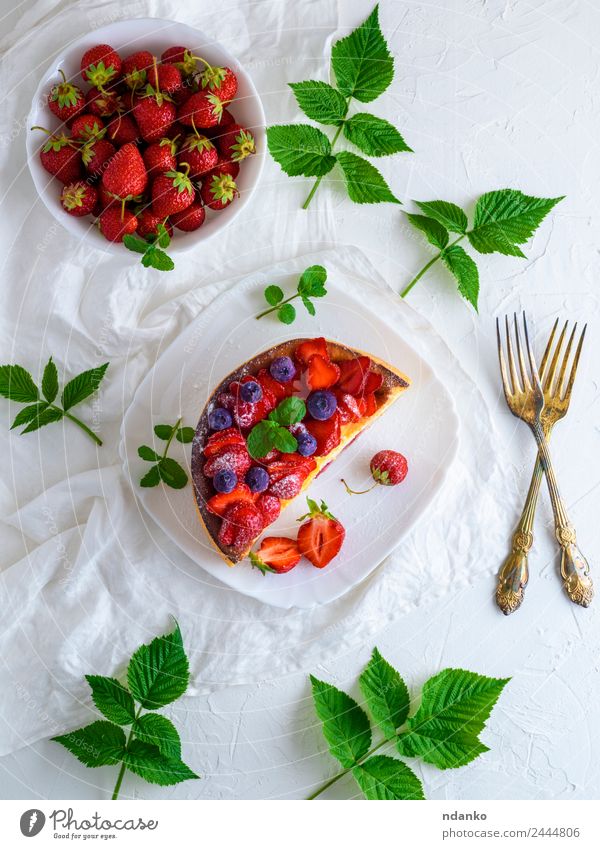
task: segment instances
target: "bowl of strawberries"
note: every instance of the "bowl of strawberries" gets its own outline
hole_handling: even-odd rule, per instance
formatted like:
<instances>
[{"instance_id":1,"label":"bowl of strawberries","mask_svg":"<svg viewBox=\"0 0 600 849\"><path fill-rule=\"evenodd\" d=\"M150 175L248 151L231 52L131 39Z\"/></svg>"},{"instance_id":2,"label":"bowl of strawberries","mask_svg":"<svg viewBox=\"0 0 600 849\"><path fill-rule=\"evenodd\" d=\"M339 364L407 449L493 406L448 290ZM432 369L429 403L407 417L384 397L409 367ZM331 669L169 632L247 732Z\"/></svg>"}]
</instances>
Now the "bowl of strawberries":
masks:
<instances>
[{"instance_id":1,"label":"bowl of strawberries","mask_svg":"<svg viewBox=\"0 0 600 849\"><path fill-rule=\"evenodd\" d=\"M29 167L37 192L54 218L79 239L96 246L139 258L144 266L168 271L175 266L169 254L189 249L228 226L250 200L259 179L263 162L265 118L262 103L248 74L224 47L190 26L169 20L137 19L112 23L75 41L54 59L39 83L28 120L27 150Z\"/></svg>"}]
</instances>

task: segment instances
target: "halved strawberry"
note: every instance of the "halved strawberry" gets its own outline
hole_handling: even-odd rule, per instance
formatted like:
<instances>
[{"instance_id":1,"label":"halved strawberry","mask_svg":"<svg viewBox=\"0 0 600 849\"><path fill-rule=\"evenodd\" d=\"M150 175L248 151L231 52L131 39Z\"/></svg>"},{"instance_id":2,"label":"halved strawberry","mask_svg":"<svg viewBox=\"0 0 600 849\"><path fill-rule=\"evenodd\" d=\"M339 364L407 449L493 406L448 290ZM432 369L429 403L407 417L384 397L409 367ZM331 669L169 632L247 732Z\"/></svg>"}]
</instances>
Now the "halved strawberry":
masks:
<instances>
[{"instance_id":1,"label":"halved strawberry","mask_svg":"<svg viewBox=\"0 0 600 849\"><path fill-rule=\"evenodd\" d=\"M233 491L229 493L217 493L207 500L206 507L210 512L218 516L223 517L231 505L240 502L246 502L253 503L254 497L247 485L243 483L239 483Z\"/></svg>"},{"instance_id":2,"label":"halved strawberry","mask_svg":"<svg viewBox=\"0 0 600 849\"><path fill-rule=\"evenodd\" d=\"M238 479L242 479L250 467L252 462L248 452L245 446L227 446L218 453L210 457L204 465L203 470L204 474L209 477L214 477L217 472L227 469L233 470L237 475Z\"/></svg>"},{"instance_id":3,"label":"halved strawberry","mask_svg":"<svg viewBox=\"0 0 600 849\"><path fill-rule=\"evenodd\" d=\"M243 552L263 530L264 524L262 513L253 503L244 501L233 504L227 511L225 515L225 521L233 527L233 538L229 545L238 553ZM229 529L226 534L229 536Z\"/></svg>"},{"instance_id":4,"label":"halved strawberry","mask_svg":"<svg viewBox=\"0 0 600 849\"><path fill-rule=\"evenodd\" d=\"M287 397L290 397L294 391L294 380L284 384L274 379L266 369L262 369L258 372L257 379L263 389L273 394L277 403Z\"/></svg>"},{"instance_id":5,"label":"halved strawberry","mask_svg":"<svg viewBox=\"0 0 600 849\"><path fill-rule=\"evenodd\" d=\"M257 507L261 512L263 516L265 527L275 521L278 517L280 515L281 509L280 499L276 496L265 492L257 499L256 504Z\"/></svg>"},{"instance_id":6,"label":"halved strawberry","mask_svg":"<svg viewBox=\"0 0 600 849\"><path fill-rule=\"evenodd\" d=\"M378 406L374 392L369 394L366 394L357 400L357 404L362 417L372 416L377 410Z\"/></svg>"},{"instance_id":7,"label":"halved strawberry","mask_svg":"<svg viewBox=\"0 0 600 849\"><path fill-rule=\"evenodd\" d=\"M340 417L340 423L345 424L351 422L356 422L360 420L361 416L357 400L354 396L337 390L335 393L337 401L337 411Z\"/></svg>"},{"instance_id":8,"label":"halved strawberry","mask_svg":"<svg viewBox=\"0 0 600 849\"><path fill-rule=\"evenodd\" d=\"M334 385L340 378L340 368L335 364L318 354L314 354L308 359L307 378L307 384L310 390L318 390L327 389Z\"/></svg>"},{"instance_id":9,"label":"halved strawberry","mask_svg":"<svg viewBox=\"0 0 600 849\"><path fill-rule=\"evenodd\" d=\"M318 456L322 456L328 453L339 445L341 437L340 420L340 414L337 410L327 421L319 421L310 419L305 421L306 429L313 435L317 441L317 448L315 454Z\"/></svg>"},{"instance_id":10,"label":"halved strawberry","mask_svg":"<svg viewBox=\"0 0 600 849\"><path fill-rule=\"evenodd\" d=\"M329 511L326 504L322 501L320 506L311 499L307 499L309 512L297 521L304 521L299 530L297 540L298 549L316 568L323 568L340 552L345 536L345 530L341 524Z\"/></svg>"},{"instance_id":11,"label":"halved strawberry","mask_svg":"<svg viewBox=\"0 0 600 849\"><path fill-rule=\"evenodd\" d=\"M363 391L365 395L367 394L374 393L380 389L383 383L383 376L380 372L370 371L367 377Z\"/></svg>"},{"instance_id":12,"label":"halved strawberry","mask_svg":"<svg viewBox=\"0 0 600 849\"><path fill-rule=\"evenodd\" d=\"M209 458L214 456L221 452L224 448L234 446L240 446L245 447L245 441L243 436L237 428L231 427L221 431L217 431L210 436L207 441L203 452L205 457Z\"/></svg>"},{"instance_id":13,"label":"halved strawberry","mask_svg":"<svg viewBox=\"0 0 600 849\"><path fill-rule=\"evenodd\" d=\"M371 361L369 357L364 356L360 356L352 359L343 361L339 363L340 373L340 378L337 383L336 388L344 393L348 393L356 397L363 394L370 369Z\"/></svg>"},{"instance_id":14,"label":"halved strawberry","mask_svg":"<svg viewBox=\"0 0 600 849\"><path fill-rule=\"evenodd\" d=\"M294 356L297 361L303 365L308 365L308 362L311 356L318 355L329 361L329 357L326 340L322 336L314 339L303 342L295 349Z\"/></svg>"},{"instance_id":15,"label":"halved strawberry","mask_svg":"<svg viewBox=\"0 0 600 849\"><path fill-rule=\"evenodd\" d=\"M285 537L267 537L262 540L261 546L256 554L259 561L264 565L270 567L269 571L273 571L277 573L285 573L289 571L297 565L301 558L301 554L298 548L296 541ZM252 558L253 565L260 567L258 563Z\"/></svg>"}]
</instances>

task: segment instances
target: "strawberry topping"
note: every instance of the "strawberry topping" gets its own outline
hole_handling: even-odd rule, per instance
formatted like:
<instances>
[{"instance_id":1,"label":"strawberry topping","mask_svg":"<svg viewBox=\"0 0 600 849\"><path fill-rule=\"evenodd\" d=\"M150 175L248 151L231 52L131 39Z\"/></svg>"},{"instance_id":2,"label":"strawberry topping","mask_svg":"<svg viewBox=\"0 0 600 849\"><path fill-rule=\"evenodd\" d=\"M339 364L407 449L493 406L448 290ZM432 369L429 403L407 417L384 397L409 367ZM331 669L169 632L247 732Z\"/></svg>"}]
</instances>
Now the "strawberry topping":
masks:
<instances>
[{"instance_id":1,"label":"strawberry topping","mask_svg":"<svg viewBox=\"0 0 600 849\"><path fill-rule=\"evenodd\" d=\"M243 483L239 483L231 493L218 493L214 495L206 502L206 506L209 511L215 515L223 517L228 509L231 505L240 502L246 502L253 503L254 498L248 486Z\"/></svg>"},{"instance_id":2,"label":"strawberry topping","mask_svg":"<svg viewBox=\"0 0 600 849\"><path fill-rule=\"evenodd\" d=\"M313 355L320 355L324 360L329 360L329 357L326 340L322 336L311 340L307 340L299 345L294 352L294 356L299 363L306 366Z\"/></svg>"},{"instance_id":3,"label":"strawberry topping","mask_svg":"<svg viewBox=\"0 0 600 849\"><path fill-rule=\"evenodd\" d=\"M340 414L337 410L327 421L308 420L306 423L307 430L314 436L317 441L317 446L316 455L321 456L327 454L339 445L341 439Z\"/></svg>"},{"instance_id":4,"label":"strawberry topping","mask_svg":"<svg viewBox=\"0 0 600 849\"><path fill-rule=\"evenodd\" d=\"M224 448L236 446L245 448L246 443L244 438L237 428L232 427L213 433L208 439L204 448L204 455L208 458L212 457L220 453Z\"/></svg>"},{"instance_id":5,"label":"strawberry topping","mask_svg":"<svg viewBox=\"0 0 600 849\"><path fill-rule=\"evenodd\" d=\"M241 446L228 446L217 454L210 457L204 465L203 470L205 475L209 477L214 477L220 471L229 469L234 471L241 480L252 464L251 458L246 448Z\"/></svg>"},{"instance_id":6,"label":"strawberry topping","mask_svg":"<svg viewBox=\"0 0 600 849\"><path fill-rule=\"evenodd\" d=\"M310 390L320 390L327 389L336 384L340 377L340 368L319 354L314 354L308 359L307 378L307 385Z\"/></svg>"}]
</instances>

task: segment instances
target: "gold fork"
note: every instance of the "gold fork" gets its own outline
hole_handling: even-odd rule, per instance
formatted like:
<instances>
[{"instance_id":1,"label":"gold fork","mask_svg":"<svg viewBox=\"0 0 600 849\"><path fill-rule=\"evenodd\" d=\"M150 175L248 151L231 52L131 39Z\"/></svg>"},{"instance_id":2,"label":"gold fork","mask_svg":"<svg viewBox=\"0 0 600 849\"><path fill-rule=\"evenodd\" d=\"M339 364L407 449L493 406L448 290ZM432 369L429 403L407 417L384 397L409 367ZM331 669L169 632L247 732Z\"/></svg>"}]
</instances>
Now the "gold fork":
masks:
<instances>
[{"instance_id":1,"label":"gold fork","mask_svg":"<svg viewBox=\"0 0 600 849\"><path fill-rule=\"evenodd\" d=\"M577 546L575 531L569 520L560 495L542 422L542 414L544 407L544 395L537 367L531 350L526 320L523 313L523 325L529 370L526 366L517 318L515 313L514 327L517 355L516 364L507 317L505 321L508 372L503 352L499 321L497 319L497 331L498 351L505 398L512 413L529 425L537 444L542 469L545 473L553 509L556 537L562 550L561 563L561 573L566 591L572 601L585 607L589 606L593 597L593 585L589 573L589 565Z\"/></svg>"},{"instance_id":2,"label":"gold fork","mask_svg":"<svg viewBox=\"0 0 600 849\"><path fill-rule=\"evenodd\" d=\"M523 510L512 539L512 550L504 562L499 572L496 594L497 604L505 615L512 613L521 605L528 580L528 553L533 543L533 524L543 473L541 461L538 454ZM587 325L583 329L576 349L568 378L566 377L568 364L577 328L575 324L569 338L557 376L558 362L566 335L569 322L565 322L553 354L552 348L559 322L558 318L553 327L540 364L540 371L544 400L544 405L541 415L541 425L548 440L555 423L566 415L569 408L572 390L581 353Z\"/></svg>"}]
</instances>

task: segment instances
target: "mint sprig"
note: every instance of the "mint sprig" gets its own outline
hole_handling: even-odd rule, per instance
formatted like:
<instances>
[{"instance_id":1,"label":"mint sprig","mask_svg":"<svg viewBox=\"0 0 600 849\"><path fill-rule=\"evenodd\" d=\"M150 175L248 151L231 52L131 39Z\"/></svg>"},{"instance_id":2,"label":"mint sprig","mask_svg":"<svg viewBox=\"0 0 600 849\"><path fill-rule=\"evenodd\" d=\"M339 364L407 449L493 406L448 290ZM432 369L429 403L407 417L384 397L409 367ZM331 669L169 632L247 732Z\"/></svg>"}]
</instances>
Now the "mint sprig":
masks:
<instances>
[{"instance_id":1,"label":"mint sprig","mask_svg":"<svg viewBox=\"0 0 600 849\"><path fill-rule=\"evenodd\" d=\"M167 786L198 777L181 759L181 741L176 728L170 720L154 711L176 700L186 691L189 681L189 664L183 645L180 629L176 623L174 630L139 648L130 659L127 670L127 685L115 678L87 674L86 679L91 689L93 702L105 719L95 721L89 725L51 739L65 747L80 761L89 767L121 764L112 798L117 799L127 769L151 783ZM129 727L127 737L123 727Z\"/></svg>"},{"instance_id":2,"label":"mint sprig","mask_svg":"<svg viewBox=\"0 0 600 849\"><path fill-rule=\"evenodd\" d=\"M341 169L350 199L357 203L400 202L394 195L378 169L361 156L347 151L333 152L340 135L367 156L380 157L402 152L412 152L400 133L392 124L367 112L349 113L352 99L365 104L376 99L389 87L394 75L394 61L380 28L377 5L368 18L353 32L333 44L330 63L338 88L322 81L311 80L289 84L301 110L311 119L323 125L337 127L331 140L322 130L307 124L277 125L267 128L268 148L273 158L288 176L304 176L317 178L302 208L308 207L323 177L337 165Z\"/></svg>"},{"instance_id":3,"label":"mint sprig","mask_svg":"<svg viewBox=\"0 0 600 849\"><path fill-rule=\"evenodd\" d=\"M405 297L435 262L441 259L456 280L460 294L478 310L479 274L475 261L458 243L466 238L474 249L481 254L497 253L524 258L525 256L520 247L532 236L548 213L564 197L550 198L540 198L526 195L515 189L502 189L486 193L479 198L475 207L473 226L469 229L467 214L455 204L445 201L415 202L424 215L406 213L409 223L424 234L427 241L439 251L421 270L403 290L400 296ZM450 233L458 234L450 244Z\"/></svg>"},{"instance_id":4,"label":"mint sprig","mask_svg":"<svg viewBox=\"0 0 600 849\"><path fill-rule=\"evenodd\" d=\"M123 244L130 250L142 254L141 262L144 267L149 267L164 271L169 271L174 269L175 265L173 261L163 249L170 245L171 239L164 222L158 225L156 236L145 239L135 234L126 234L123 238Z\"/></svg>"},{"instance_id":5,"label":"mint sprig","mask_svg":"<svg viewBox=\"0 0 600 849\"><path fill-rule=\"evenodd\" d=\"M55 403L59 388L57 368L51 356L43 371L41 386L41 393L29 372L20 365L0 365L0 396L16 402L29 404L18 412L12 424L11 429L26 425L20 434L29 433L51 423L67 418L79 427L98 445L102 445L102 441L93 430L69 411L96 392L108 367L108 363L83 372L64 385L60 400L60 406Z\"/></svg>"},{"instance_id":6,"label":"mint sprig","mask_svg":"<svg viewBox=\"0 0 600 849\"><path fill-rule=\"evenodd\" d=\"M266 301L271 306L257 315L257 320L276 311L278 320L285 324L292 324L297 315L295 307L290 302L300 297L305 308L312 317L316 314L316 309L311 299L324 297L327 293L325 286L327 278L327 270L318 264L307 268L302 274L299 280L296 293L287 298L281 288L276 285L270 285L266 287L263 294Z\"/></svg>"},{"instance_id":7,"label":"mint sprig","mask_svg":"<svg viewBox=\"0 0 600 849\"><path fill-rule=\"evenodd\" d=\"M406 764L394 757L374 753L385 746L394 747L404 757L419 757L441 769L457 768L466 764L488 749L478 738L496 702L509 679L494 679L461 669L446 669L429 679L423 687L420 708L409 718L410 700L407 687L400 675L375 649L359 680L366 707L385 738L373 746L371 726L367 712L350 696L328 683L311 676L312 691L316 712L323 725L323 732L331 754L338 760L344 769L312 794L308 799L314 799L345 775L351 773L367 799L425 799L421 781Z\"/></svg>"},{"instance_id":8,"label":"mint sprig","mask_svg":"<svg viewBox=\"0 0 600 849\"><path fill-rule=\"evenodd\" d=\"M298 446L297 440L288 429L291 425L302 421L306 414L306 406L304 401L300 398L293 396L283 399L276 408L269 413L267 418L262 420L254 426L248 435L247 442L248 453L256 460L266 456L271 450L276 449L283 453L294 453Z\"/></svg>"},{"instance_id":9,"label":"mint sprig","mask_svg":"<svg viewBox=\"0 0 600 849\"><path fill-rule=\"evenodd\" d=\"M185 487L188 481L187 473L177 461L167 456L171 444L174 438L181 443L186 444L192 441L195 433L193 428L180 426L182 420L180 417L174 425L159 424L154 427L154 432L157 438L166 442L163 452L159 454L155 449L147 445L143 445L138 448L138 454L140 458L154 463L140 481L140 487L155 487L162 481L173 489L181 489Z\"/></svg>"}]
</instances>

